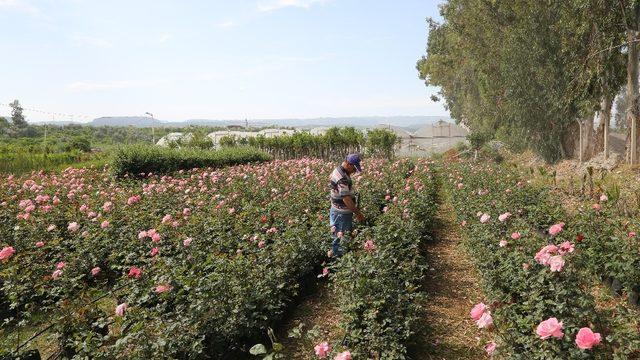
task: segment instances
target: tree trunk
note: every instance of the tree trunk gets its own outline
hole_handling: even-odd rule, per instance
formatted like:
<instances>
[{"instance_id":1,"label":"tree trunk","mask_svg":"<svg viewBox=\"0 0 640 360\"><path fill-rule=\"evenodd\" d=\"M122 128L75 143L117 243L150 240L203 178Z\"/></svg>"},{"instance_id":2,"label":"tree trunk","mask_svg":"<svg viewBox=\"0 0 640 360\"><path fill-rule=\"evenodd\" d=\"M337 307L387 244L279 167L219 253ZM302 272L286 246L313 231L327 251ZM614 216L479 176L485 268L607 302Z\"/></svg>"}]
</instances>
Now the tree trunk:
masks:
<instances>
[{"instance_id":1,"label":"tree trunk","mask_svg":"<svg viewBox=\"0 0 640 360\"><path fill-rule=\"evenodd\" d=\"M636 4L634 21L631 29L627 29L628 52L627 65L627 84L628 104L626 117L628 129L626 145L627 161L634 165L637 161L637 123L640 111L638 107L638 54L638 20L640 17L640 4Z\"/></svg>"},{"instance_id":2,"label":"tree trunk","mask_svg":"<svg viewBox=\"0 0 640 360\"><path fill-rule=\"evenodd\" d=\"M596 150L596 139L594 131L594 116L589 116L582 120L582 137L583 141L582 158L583 161L589 160L594 154Z\"/></svg>"}]
</instances>

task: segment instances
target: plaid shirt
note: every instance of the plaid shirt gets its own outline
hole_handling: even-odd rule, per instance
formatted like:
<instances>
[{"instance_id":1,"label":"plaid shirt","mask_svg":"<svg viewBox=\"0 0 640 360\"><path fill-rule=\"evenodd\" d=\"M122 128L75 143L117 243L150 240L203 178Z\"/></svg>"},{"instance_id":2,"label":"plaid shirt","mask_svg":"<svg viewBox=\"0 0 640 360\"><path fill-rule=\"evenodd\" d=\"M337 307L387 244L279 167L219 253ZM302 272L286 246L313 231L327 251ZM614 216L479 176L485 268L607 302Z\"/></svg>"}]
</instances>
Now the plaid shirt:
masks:
<instances>
[{"instance_id":1,"label":"plaid shirt","mask_svg":"<svg viewBox=\"0 0 640 360\"><path fill-rule=\"evenodd\" d=\"M346 196L354 197L355 193L353 187L352 181L350 177L342 166L338 166L331 174L330 179L330 192L331 206L333 210L342 213L352 213L342 199Z\"/></svg>"}]
</instances>

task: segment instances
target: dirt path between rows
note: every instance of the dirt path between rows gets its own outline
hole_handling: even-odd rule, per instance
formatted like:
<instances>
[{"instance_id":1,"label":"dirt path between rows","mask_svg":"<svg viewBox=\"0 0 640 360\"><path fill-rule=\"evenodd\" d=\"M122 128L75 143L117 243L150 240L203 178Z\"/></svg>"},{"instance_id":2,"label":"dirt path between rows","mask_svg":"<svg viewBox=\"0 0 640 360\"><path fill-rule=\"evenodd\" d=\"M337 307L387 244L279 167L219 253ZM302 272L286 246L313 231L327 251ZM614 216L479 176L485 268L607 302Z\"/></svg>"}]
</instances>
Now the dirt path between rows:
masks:
<instances>
[{"instance_id":1,"label":"dirt path between rows","mask_svg":"<svg viewBox=\"0 0 640 360\"><path fill-rule=\"evenodd\" d=\"M427 295L425 325L425 332L418 340L415 348L411 350L411 359L419 360L462 359L471 359L475 360L486 358L484 350L484 343L480 343L479 337L480 333L474 322L469 316L469 312L473 305L483 300L478 274L471 260L462 247L460 235L460 228L455 219L452 207L446 200L440 207L438 218L438 225L434 232L435 239L426 243L425 248L429 269L423 285Z\"/></svg>"}]
</instances>

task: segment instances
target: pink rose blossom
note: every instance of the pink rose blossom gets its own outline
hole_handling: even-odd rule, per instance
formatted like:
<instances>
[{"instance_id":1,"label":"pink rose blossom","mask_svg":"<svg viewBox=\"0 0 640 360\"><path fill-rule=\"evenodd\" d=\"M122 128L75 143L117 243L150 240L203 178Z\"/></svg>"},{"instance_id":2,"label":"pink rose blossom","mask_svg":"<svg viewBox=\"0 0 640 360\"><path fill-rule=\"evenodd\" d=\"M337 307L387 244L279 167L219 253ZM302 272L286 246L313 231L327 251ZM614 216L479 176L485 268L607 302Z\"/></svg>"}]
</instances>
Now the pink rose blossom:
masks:
<instances>
[{"instance_id":1,"label":"pink rose blossom","mask_svg":"<svg viewBox=\"0 0 640 360\"><path fill-rule=\"evenodd\" d=\"M153 247L151 251L151 255L152 257L157 255L159 251L160 250L156 247Z\"/></svg>"},{"instance_id":2,"label":"pink rose blossom","mask_svg":"<svg viewBox=\"0 0 640 360\"><path fill-rule=\"evenodd\" d=\"M4 247L0 252L0 261L3 261L8 259L13 256L14 252L15 254L15 250L13 247L9 246L8 247Z\"/></svg>"},{"instance_id":3,"label":"pink rose blossom","mask_svg":"<svg viewBox=\"0 0 640 360\"><path fill-rule=\"evenodd\" d=\"M480 217L480 222L482 223L486 223L490 220L491 216L485 213Z\"/></svg>"},{"instance_id":4,"label":"pink rose blossom","mask_svg":"<svg viewBox=\"0 0 640 360\"><path fill-rule=\"evenodd\" d=\"M172 288L170 285L166 284L160 284L155 287L155 292L159 294L170 291Z\"/></svg>"},{"instance_id":5,"label":"pink rose blossom","mask_svg":"<svg viewBox=\"0 0 640 360\"><path fill-rule=\"evenodd\" d=\"M94 267L91 271L92 276L96 276L101 272L101 268L99 267Z\"/></svg>"},{"instance_id":6,"label":"pink rose blossom","mask_svg":"<svg viewBox=\"0 0 640 360\"><path fill-rule=\"evenodd\" d=\"M47 231L49 232L53 231L56 227L55 225L50 225L47 227Z\"/></svg>"},{"instance_id":7,"label":"pink rose blossom","mask_svg":"<svg viewBox=\"0 0 640 360\"><path fill-rule=\"evenodd\" d=\"M577 345L580 349L586 349L586 350L590 349L594 346L598 345L601 341L601 337L600 333L594 333L591 329L587 327L581 328L576 336L576 340L575 341Z\"/></svg>"},{"instance_id":8,"label":"pink rose blossom","mask_svg":"<svg viewBox=\"0 0 640 360\"><path fill-rule=\"evenodd\" d=\"M345 351L335 355L337 356L333 359L336 360L352 360L352 357L350 352L349 351Z\"/></svg>"},{"instance_id":9,"label":"pink rose blossom","mask_svg":"<svg viewBox=\"0 0 640 360\"><path fill-rule=\"evenodd\" d=\"M70 232L74 232L77 231L80 227L80 225L76 222L72 222L68 224L68 229Z\"/></svg>"},{"instance_id":10,"label":"pink rose blossom","mask_svg":"<svg viewBox=\"0 0 640 360\"><path fill-rule=\"evenodd\" d=\"M56 270L52 273L52 277L54 281L55 280L59 278L61 275L62 277L63 272L62 270L58 269Z\"/></svg>"},{"instance_id":11,"label":"pink rose blossom","mask_svg":"<svg viewBox=\"0 0 640 360\"><path fill-rule=\"evenodd\" d=\"M326 358L331 351L331 348L327 342L322 342L314 347L315 355L319 357L320 358Z\"/></svg>"},{"instance_id":12,"label":"pink rose blossom","mask_svg":"<svg viewBox=\"0 0 640 360\"><path fill-rule=\"evenodd\" d=\"M58 262L56 265L56 269L62 269L64 268L66 264L63 262Z\"/></svg>"},{"instance_id":13,"label":"pink rose blossom","mask_svg":"<svg viewBox=\"0 0 640 360\"><path fill-rule=\"evenodd\" d=\"M128 277L133 278L138 278L141 276L142 272L143 271L139 268L134 266L132 268L131 266L129 273L128 272Z\"/></svg>"},{"instance_id":14,"label":"pink rose blossom","mask_svg":"<svg viewBox=\"0 0 640 360\"><path fill-rule=\"evenodd\" d=\"M151 240L154 242L159 242L161 240L161 236L160 234L156 232L157 233L155 233L151 236Z\"/></svg>"},{"instance_id":15,"label":"pink rose blossom","mask_svg":"<svg viewBox=\"0 0 640 360\"><path fill-rule=\"evenodd\" d=\"M192 239L193 238L189 237L183 240L183 246L185 247L189 247L192 241Z\"/></svg>"},{"instance_id":16,"label":"pink rose blossom","mask_svg":"<svg viewBox=\"0 0 640 360\"><path fill-rule=\"evenodd\" d=\"M631 238L636 236L636 232L629 232L628 235L629 238Z\"/></svg>"},{"instance_id":17,"label":"pink rose blossom","mask_svg":"<svg viewBox=\"0 0 640 360\"><path fill-rule=\"evenodd\" d=\"M600 197L600 202L604 202L608 201L608 196L606 194L602 194Z\"/></svg>"},{"instance_id":18,"label":"pink rose blossom","mask_svg":"<svg viewBox=\"0 0 640 360\"><path fill-rule=\"evenodd\" d=\"M502 240L499 242L499 246L502 247L506 247L508 243L506 240Z\"/></svg>"},{"instance_id":19,"label":"pink rose blossom","mask_svg":"<svg viewBox=\"0 0 640 360\"><path fill-rule=\"evenodd\" d=\"M366 242L365 240L364 247L365 251L370 252L372 252L376 250L376 246L373 240L367 240Z\"/></svg>"},{"instance_id":20,"label":"pink rose blossom","mask_svg":"<svg viewBox=\"0 0 640 360\"><path fill-rule=\"evenodd\" d=\"M101 228L104 229L108 227L109 225L109 221L105 220L101 223Z\"/></svg>"},{"instance_id":21,"label":"pink rose blossom","mask_svg":"<svg viewBox=\"0 0 640 360\"><path fill-rule=\"evenodd\" d=\"M128 307L127 303L124 303L117 305L115 310L115 314L120 317L124 316L124 314L126 310Z\"/></svg>"},{"instance_id":22,"label":"pink rose blossom","mask_svg":"<svg viewBox=\"0 0 640 360\"><path fill-rule=\"evenodd\" d=\"M558 321L555 317L553 317L541 322L537 327L536 332L539 337L544 340L550 337L560 338L564 335L562 331L563 327L563 323Z\"/></svg>"},{"instance_id":23,"label":"pink rose blossom","mask_svg":"<svg viewBox=\"0 0 640 360\"><path fill-rule=\"evenodd\" d=\"M510 218L512 214L510 212L506 212L506 213L500 215L498 218L500 222L504 222Z\"/></svg>"},{"instance_id":24,"label":"pink rose blossom","mask_svg":"<svg viewBox=\"0 0 640 360\"><path fill-rule=\"evenodd\" d=\"M41 248L41 247L45 246L45 243L42 241L37 242L35 245L37 248Z\"/></svg>"},{"instance_id":25,"label":"pink rose blossom","mask_svg":"<svg viewBox=\"0 0 640 360\"><path fill-rule=\"evenodd\" d=\"M487 343L485 346L485 350L488 356L493 356L497 346L495 342L492 341L492 342Z\"/></svg>"},{"instance_id":26,"label":"pink rose blossom","mask_svg":"<svg viewBox=\"0 0 640 360\"><path fill-rule=\"evenodd\" d=\"M481 329L490 327L493 323L492 317L490 312L486 310L476 322L477 326Z\"/></svg>"},{"instance_id":27,"label":"pink rose blossom","mask_svg":"<svg viewBox=\"0 0 640 360\"><path fill-rule=\"evenodd\" d=\"M521 238L521 234L519 232L515 232L511 234L511 238L514 240L517 240Z\"/></svg>"},{"instance_id":28,"label":"pink rose blossom","mask_svg":"<svg viewBox=\"0 0 640 360\"><path fill-rule=\"evenodd\" d=\"M257 245L259 249L260 248L261 249L265 247L265 241L261 240L262 241L259 241Z\"/></svg>"},{"instance_id":29,"label":"pink rose blossom","mask_svg":"<svg viewBox=\"0 0 640 360\"><path fill-rule=\"evenodd\" d=\"M552 225L549 229L549 231L550 235L554 236L561 232L563 230L565 223L563 222Z\"/></svg>"},{"instance_id":30,"label":"pink rose blossom","mask_svg":"<svg viewBox=\"0 0 640 360\"><path fill-rule=\"evenodd\" d=\"M592 208L596 211L600 211L601 209L601 205L598 203L596 203L592 205Z\"/></svg>"},{"instance_id":31,"label":"pink rose blossom","mask_svg":"<svg viewBox=\"0 0 640 360\"><path fill-rule=\"evenodd\" d=\"M549 265L552 272L557 272L561 271L565 264L565 262L562 256L561 255L558 255L550 257L549 261Z\"/></svg>"},{"instance_id":32,"label":"pink rose blossom","mask_svg":"<svg viewBox=\"0 0 640 360\"><path fill-rule=\"evenodd\" d=\"M470 312L471 317L474 321L478 321L487 309L486 305L482 302L475 305Z\"/></svg>"},{"instance_id":33,"label":"pink rose blossom","mask_svg":"<svg viewBox=\"0 0 640 360\"><path fill-rule=\"evenodd\" d=\"M166 224L172 221L172 216L169 214L165 215L162 219L162 224Z\"/></svg>"},{"instance_id":34,"label":"pink rose blossom","mask_svg":"<svg viewBox=\"0 0 640 360\"><path fill-rule=\"evenodd\" d=\"M575 248L575 245L568 241L565 241L559 245L559 247L558 251L560 255L562 255L566 253L570 253L574 252Z\"/></svg>"},{"instance_id":35,"label":"pink rose blossom","mask_svg":"<svg viewBox=\"0 0 640 360\"><path fill-rule=\"evenodd\" d=\"M184 208L183 211L183 215L186 216L190 216L191 214L191 209L187 208Z\"/></svg>"},{"instance_id":36,"label":"pink rose blossom","mask_svg":"<svg viewBox=\"0 0 640 360\"><path fill-rule=\"evenodd\" d=\"M138 235L138 239L142 240L143 239L147 237L148 236L147 231L143 231L145 230L141 231L140 231Z\"/></svg>"}]
</instances>

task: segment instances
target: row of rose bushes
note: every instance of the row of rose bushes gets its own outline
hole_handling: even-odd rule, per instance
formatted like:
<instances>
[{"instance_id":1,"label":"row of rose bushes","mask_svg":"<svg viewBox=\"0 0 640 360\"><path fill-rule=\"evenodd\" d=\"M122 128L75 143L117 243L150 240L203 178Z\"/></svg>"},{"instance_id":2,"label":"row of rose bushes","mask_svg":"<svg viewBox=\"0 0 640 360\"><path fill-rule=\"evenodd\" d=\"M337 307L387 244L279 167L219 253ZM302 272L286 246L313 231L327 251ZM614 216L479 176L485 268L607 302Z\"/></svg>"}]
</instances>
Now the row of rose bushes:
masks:
<instances>
[{"instance_id":1,"label":"row of rose bushes","mask_svg":"<svg viewBox=\"0 0 640 360\"><path fill-rule=\"evenodd\" d=\"M545 188L532 186L521 179L516 171L498 166L465 164L453 166L449 169L450 192L453 204L466 235L465 243L475 262L482 277L487 304L480 303L471 314L480 328L493 329L486 335L493 340L487 344L487 350L504 358L542 359L627 358L638 355L638 332L622 317L598 308L588 286L592 283L591 271L583 266L588 253L596 248L580 240L581 223L567 217L561 206L551 198ZM590 340L585 342L585 333Z\"/></svg>"},{"instance_id":2,"label":"row of rose bushes","mask_svg":"<svg viewBox=\"0 0 640 360\"><path fill-rule=\"evenodd\" d=\"M351 251L344 256L337 266L333 284L338 308L341 314L341 323L346 335L344 342L355 358L402 359L407 358L407 344L416 332L423 316L422 307L425 295L419 287L427 264L420 248L421 243L429 238L428 231L432 226L437 207L437 180L429 162L425 160L411 161L405 160L398 163L399 169L391 170L401 175L389 188L384 214L379 217L373 226L366 229L350 245Z\"/></svg>"},{"instance_id":3,"label":"row of rose bushes","mask_svg":"<svg viewBox=\"0 0 640 360\"><path fill-rule=\"evenodd\" d=\"M44 314L55 324L49 332L58 335L60 348L65 356L79 355L94 358L133 358L152 357L189 358L230 356L265 333L282 315L306 277L314 272L330 245L327 212L327 176L334 164L318 160L302 159L219 169L191 170L163 176L142 174L142 181L118 180L105 171L70 169L58 174L35 173L25 177L8 177L0 180L0 275L2 300L12 308L0 332L5 344L17 345L19 326L44 326L33 322ZM379 213L384 200L390 165L385 162L370 161L367 171L381 175L355 178L364 195L362 202L368 214Z\"/></svg>"}]
</instances>

